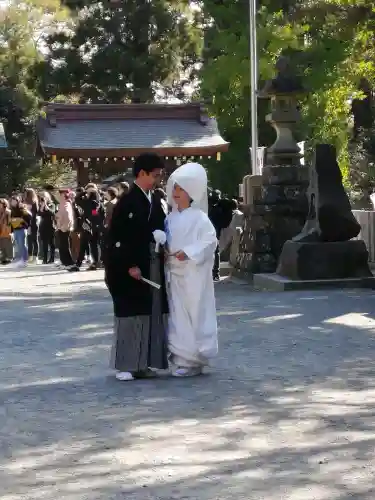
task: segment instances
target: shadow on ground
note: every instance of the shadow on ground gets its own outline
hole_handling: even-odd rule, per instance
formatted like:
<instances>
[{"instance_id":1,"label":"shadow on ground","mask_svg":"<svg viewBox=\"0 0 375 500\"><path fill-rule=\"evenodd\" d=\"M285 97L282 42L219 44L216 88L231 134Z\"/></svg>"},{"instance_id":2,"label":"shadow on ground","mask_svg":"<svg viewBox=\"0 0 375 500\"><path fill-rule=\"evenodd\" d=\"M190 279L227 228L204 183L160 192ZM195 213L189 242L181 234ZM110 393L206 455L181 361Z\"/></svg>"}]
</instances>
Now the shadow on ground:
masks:
<instances>
[{"instance_id":1,"label":"shadow on ground","mask_svg":"<svg viewBox=\"0 0 375 500\"><path fill-rule=\"evenodd\" d=\"M201 378L187 380L165 379L119 384L108 374L107 365L112 323L111 304L101 283L74 284L70 282L57 293L56 285L46 283L42 291L29 290L1 296L0 326L2 346L1 366L0 469L1 499L132 500L227 500L231 499L278 500L372 500L375 496L374 480L375 420L375 341L374 297L369 291L305 292L280 294L254 293L249 287L223 283L217 289L221 352L212 373Z\"/></svg>"}]
</instances>

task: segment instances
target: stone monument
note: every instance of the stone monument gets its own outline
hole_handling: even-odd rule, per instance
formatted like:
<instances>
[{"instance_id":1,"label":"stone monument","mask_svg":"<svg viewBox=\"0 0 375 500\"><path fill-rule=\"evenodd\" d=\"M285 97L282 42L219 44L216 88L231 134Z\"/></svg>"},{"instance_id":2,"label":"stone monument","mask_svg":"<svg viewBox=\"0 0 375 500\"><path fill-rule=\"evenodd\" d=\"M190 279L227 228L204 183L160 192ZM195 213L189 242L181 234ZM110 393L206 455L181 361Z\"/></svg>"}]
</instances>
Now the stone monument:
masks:
<instances>
[{"instance_id":1,"label":"stone monument","mask_svg":"<svg viewBox=\"0 0 375 500\"><path fill-rule=\"evenodd\" d=\"M285 242L300 232L305 222L308 211L307 189L309 182L309 170L307 166L301 165L301 158L300 149L293 135L293 129L300 119L300 113L298 107L298 100L305 92L300 80L291 71L289 60L282 56L276 63L276 77L266 83L258 98L269 99L271 103L271 112L265 119L274 129L276 133L276 140L266 151L265 164L262 171L262 194L261 199L255 201L253 205L245 210L245 221L235 268L240 275L251 275L255 273L270 273L275 272L279 256Z\"/></svg>"},{"instance_id":2,"label":"stone monument","mask_svg":"<svg viewBox=\"0 0 375 500\"><path fill-rule=\"evenodd\" d=\"M336 150L331 144L318 144L316 148L309 195L309 213L304 227L300 233L284 244L275 275L258 275L254 283L262 288L279 289L307 288L321 286L375 286L374 280L368 264L368 252L364 240L352 240L360 234L361 227L353 215L348 197L343 187L341 171L336 159Z\"/></svg>"}]
</instances>

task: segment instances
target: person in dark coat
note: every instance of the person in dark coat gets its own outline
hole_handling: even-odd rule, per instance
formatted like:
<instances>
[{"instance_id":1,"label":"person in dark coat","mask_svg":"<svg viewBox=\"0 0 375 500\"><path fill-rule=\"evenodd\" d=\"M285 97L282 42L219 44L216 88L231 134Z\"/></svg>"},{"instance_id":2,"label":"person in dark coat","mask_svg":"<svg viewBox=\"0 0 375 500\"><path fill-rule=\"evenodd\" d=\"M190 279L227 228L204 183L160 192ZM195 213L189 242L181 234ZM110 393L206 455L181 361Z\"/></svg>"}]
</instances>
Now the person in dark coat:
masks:
<instances>
[{"instance_id":1,"label":"person in dark coat","mask_svg":"<svg viewBox=\"0 0 375 500\"><path fill-rule=\"evenodd\" d=\"M219 242L222 230L228 227L232 219L232 215L233 209L231 200L226 199L222 199L220 190L215 190L210 193L209 200L209 210L208 214L211 221L215 228L218 240ZM220 256L219 243L215 252L215 257L213 269L213 277L214 281L220 281Z\"/></svg>"},{"instance_id":2,"label":"person in dark coat","mask_svg":"<svg viewBox=\"0 0 375 500\"><path fill-rule=\"evenodd\" d=\"M104 205L101 201L99 192L95 184L90 183L86 187L86 194L81 199L79 205L80 209L81 224L80 249L76 264L69 269L69 272L79 271L84 260L87 249L87 246L89 246L93 261L88 270L97 270L99 263L99 252L101 237L104 227L105 212Z\"/></svg>"},{"instance_id":3,"label":"person in dark coat","mask_svg":"<svg viewBox=\"0 0 375 500\"><path fill-rule=\"evenodd\" d=\"M25 204L28 210L31 214L31 220L30 225L28 229L27 241L29 261L36 263L38 260L39 251L38 230L38 226L39 222L38 215L39 208L38 203L38 198L36 193L34 189L28 188L25 192Z\"/></svg>"},{"instance_id":4,"label":"person in dark coat","mask_svg":"<svg viewBox=\"0 0 375 500\"><path fill-rule=\"evenodd\" d=\"M121 197L114 208L110 225L108 229L105 265L105 281L113 301L115 320L115 327L111 358L111 367L117 370L116 378L120 380L130 380L154 376L150 368L167 369L166 316L168 309L164 276L164 253L157 253L155 244L156 230L160 233L164 232L165 212L159 198L155 197L152 190L159 180L164 166L161 158L153 153L146 153L139 156L134 163L133 172L136 179L126 196ZM159 290L142 280L143 278L150 279L162 286Z\"/></svg>"},{"instance_id":5,"label":"person in dark coat","mask_svg":"<svg viewBox=\"0 0 375 500\"><path fill-rule=\"evenodd\" d=\"M55 258L55 215L56 209L47 190L40 197L38 216L40 217L39 229L40 241L41 241L43 264L53 263Z\"/></svg>"}]
</instances>

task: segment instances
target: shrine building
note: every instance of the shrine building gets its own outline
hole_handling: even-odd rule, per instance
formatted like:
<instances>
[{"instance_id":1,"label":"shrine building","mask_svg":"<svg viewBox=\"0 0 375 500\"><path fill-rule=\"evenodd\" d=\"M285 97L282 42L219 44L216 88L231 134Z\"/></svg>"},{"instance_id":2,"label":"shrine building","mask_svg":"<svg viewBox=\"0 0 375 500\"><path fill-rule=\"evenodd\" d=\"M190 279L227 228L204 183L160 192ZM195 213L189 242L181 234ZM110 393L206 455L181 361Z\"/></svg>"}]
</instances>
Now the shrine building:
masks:
<instances>
[{"instance_id":1,"label":"shrine building","mask_svg":"<svg viewBox=\"0 0 375 500\"><path fill-rule=\"evenodd\" d=\"M164 158L168 175L184 161L191 160L199 161L206 157L215 157L220 161L221 154L228 150L229 144L221 136L215 119L208 116L204 107L200 103L182 104L51 104L45 105L44 116L39 118L37 125L38 143L39 152L44 159L54 162L63 160L72 163L77 173L77 185L84 185L90 181L100 182L105 178L115 174L120 175L130 170L135 157L144 152L155 152Z\"/></svg>"}]
</instances>

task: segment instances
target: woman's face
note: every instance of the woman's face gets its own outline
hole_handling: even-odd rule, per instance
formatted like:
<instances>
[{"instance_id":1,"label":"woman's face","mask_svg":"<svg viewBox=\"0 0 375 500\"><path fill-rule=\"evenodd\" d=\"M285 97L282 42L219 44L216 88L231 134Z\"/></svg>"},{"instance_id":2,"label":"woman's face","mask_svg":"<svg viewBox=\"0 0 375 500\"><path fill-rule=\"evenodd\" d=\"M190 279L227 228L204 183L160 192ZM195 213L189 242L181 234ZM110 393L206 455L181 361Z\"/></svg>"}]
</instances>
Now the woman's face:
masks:
<instances>
[{"instance_id":1,"label":"woman's face","mask_svg":"<svg viewBox=\"0 0 375 500\"><path fill-rule=\"evenodd\" d=\"M178 184L175 184L174 186L172 195L174 200L178 207L186 207L190 205L190 197L186 191L181 188Z\"/></svg>"}]
</instances>

